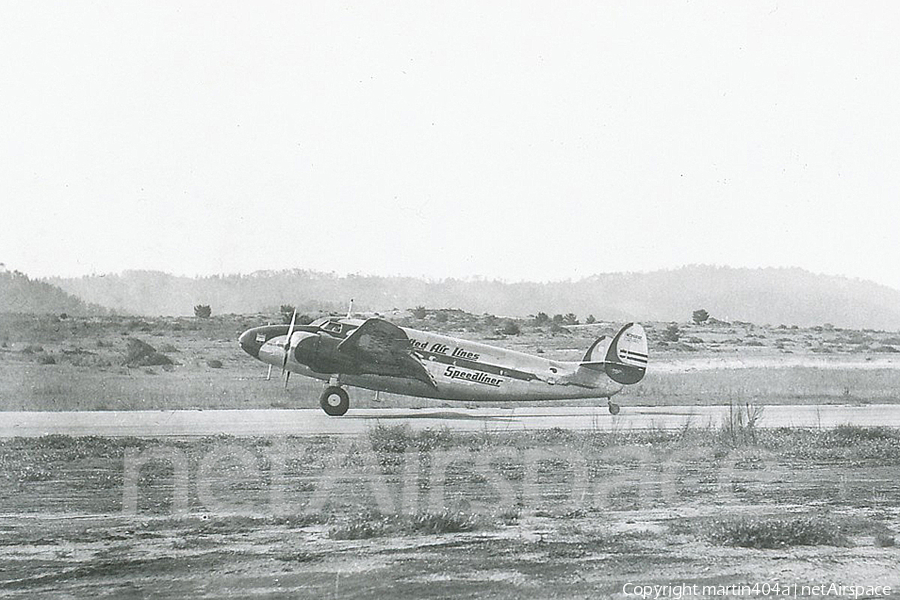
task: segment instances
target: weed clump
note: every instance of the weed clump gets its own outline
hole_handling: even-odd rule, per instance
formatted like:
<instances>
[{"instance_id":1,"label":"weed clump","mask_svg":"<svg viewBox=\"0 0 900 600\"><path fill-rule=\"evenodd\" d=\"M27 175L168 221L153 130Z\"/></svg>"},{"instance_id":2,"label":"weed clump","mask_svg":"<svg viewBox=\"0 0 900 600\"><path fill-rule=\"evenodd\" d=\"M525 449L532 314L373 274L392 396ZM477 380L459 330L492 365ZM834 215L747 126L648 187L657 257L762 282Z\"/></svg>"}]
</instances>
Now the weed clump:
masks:
<instances>
[{"instance_id":1,"label":"weed clump","mask_svg":"<svg viewBox=\"0 0 900 600\"><path fill-rule=\"evenodd\" d=\"M881 426L879 427L864 427L849 425L839 425L833 429L832 436L835 442L844 444L869 441L894 440L900 440L900 430L894 428Z\"/></svg>"},{"instance_id":2,"label":"weed clump","mask_svg":"<svg viewBox=\"0 0 900 600\"><path fill-rule=\"evenodd\" d=\"M415 432L409 425L388 426L380 423L369 431L368 436L372 449L380 453L402 453L409 449L414 449L420 451L430 451L437 448L448 448L462 444L462 438L447 427L435 429L429 428Z\"/></svg>"},{"instance_id":3,"label":"weed clump","mask_svg":"<svg viewBox=\"0 0 900 600\"><path fill-rule=\"evenodd\" d=\"M407 518L403 524L403 531L408 534L435 534L456 533L475 530L482 524L477 516L472 514L445 510L438 513L421 513Z\"/></svg>"},{"instance_id":4,"label":"weed clump","mask_svg":"<svg viewBox=\"0 0 900 600\"><path fill-rule=\"evenodd\" d=\"M895 537L891 534L886 532L879 532L875 537L875 545L878 547L896 547L896 541Z\"/></svg>"},{"instance_id":5,"label":"weed clump","mask_svg":"<svg viewBox=\"0 0 900 600\"><path fill-rule=\"evenodd\" d=\"M429 512L412 515L397 515L383 516L376 513L366 512L360 513L343 522L332 526L329 530L329 538L340 540L348 540L367 539L392 535L430 535L456 533L471 531L481 528L484 524L483 519L476 515L457 511L444 510L434 513Z\"/></svg>"},{"instance_id":6,"label":"weed clump","mask_svg":"<svg viewBox=\"0 0 900 600\"><path fill-rule=\"evenodd\" d=\"M701 535L715 544L758 549L775 549L793 546L846 546L849 542L845 528L839 523L828 516L797 516L775 517L771 516L730 518L714 520L699 527Z\"/></svg>"},{"instance_id":7,"label":"weed clump","mask_svg":"<svg viewBox=\"0 0 900 600\"><path fill-rule=\"evenodd\" d=\"M56 359L52 355L46 354L40 354L37 359L38 364L45 365L53 365L57 363Z\"/></svg>"}]
</instances>

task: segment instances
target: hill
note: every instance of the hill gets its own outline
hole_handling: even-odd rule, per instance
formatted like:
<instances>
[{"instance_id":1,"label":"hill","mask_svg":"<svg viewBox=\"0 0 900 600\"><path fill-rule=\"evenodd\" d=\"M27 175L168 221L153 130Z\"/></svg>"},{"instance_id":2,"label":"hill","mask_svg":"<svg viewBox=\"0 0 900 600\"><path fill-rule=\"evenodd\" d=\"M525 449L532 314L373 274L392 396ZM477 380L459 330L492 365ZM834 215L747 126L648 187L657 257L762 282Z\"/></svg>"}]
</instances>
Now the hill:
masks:
<instances>
[{"instance_id":1,"label":"hill","mask_svg":"<svg viewBox=\"0 0 900 600\"><path fill-rule=\"evenodd\" d=\"M644 273L601 274L576 281L510 283L484 280L454 280L429 281L417 278L350 275L346 276L302 270L262 271L251 274L187 278L151 271L127 271L121 274L48 281L87 301L121 311L150 315L191 315L194 304L210 304L216 314L272 311L282 304L292 304L305 311L327 310L344 311L350 298L355 298L357 310L381 311L418 306L459 308L476 313L522 316L542 311L550 314L572 312L583 318L590 313L603 320L629 320L688 321L693 310L703 307L718 319L805 326L830 323L838 327L900 329L900 291L866 281L814 274L798 268L747 269L698 265Z\"/></svg>"},{"instance_id":2,"label":"hill","mask_svg":"<svg viewBox=\"0 0 900 600\"><path fill-rule=\"evenodd\" d=\"M106 314L111 311L95 305L91 305L53 285L46 282L31 279L24 274L17 271L5 271L0 271L0 312L13 313L50 314L91 315Z\"/></svg>"}]
</instances>

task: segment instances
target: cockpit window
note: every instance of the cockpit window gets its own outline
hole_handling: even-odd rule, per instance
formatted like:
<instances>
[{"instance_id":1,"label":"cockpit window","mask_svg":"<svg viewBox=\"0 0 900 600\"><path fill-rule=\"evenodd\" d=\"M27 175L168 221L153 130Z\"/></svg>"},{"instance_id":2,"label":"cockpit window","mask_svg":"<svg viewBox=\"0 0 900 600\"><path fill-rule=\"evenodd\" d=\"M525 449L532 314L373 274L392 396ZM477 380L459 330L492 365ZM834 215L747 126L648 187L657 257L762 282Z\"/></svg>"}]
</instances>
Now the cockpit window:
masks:
<instances>
[{"instance_id":1,"label":"cockpit window","mask_svg":"<svg viewBox=\"0 0 900 600\"><path fill-rule=\"evenodd\" d=\"M343 329L343 324L337 321L330 321L321 327L323 329L332 333L340 334Z\"/></svg>"}]
</instances>

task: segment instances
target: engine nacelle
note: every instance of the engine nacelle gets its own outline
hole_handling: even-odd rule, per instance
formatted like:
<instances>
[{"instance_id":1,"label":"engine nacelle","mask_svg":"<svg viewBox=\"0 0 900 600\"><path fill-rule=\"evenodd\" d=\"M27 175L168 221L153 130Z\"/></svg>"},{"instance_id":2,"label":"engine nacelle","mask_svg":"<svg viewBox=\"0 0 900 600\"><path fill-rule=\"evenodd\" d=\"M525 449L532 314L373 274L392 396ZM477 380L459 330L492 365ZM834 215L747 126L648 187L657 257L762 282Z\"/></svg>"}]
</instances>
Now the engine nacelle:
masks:
<instances>
[{"instance_id":1,"label":"engine nacelle","mask_svg":"<svg viewBox=\"0 0 900 600\"><path fill-rule=\"evenodd\" d=\"M343 356L337 349L340 340L326 334L319 333L295 332L291 337L290 352L296 361L309 367L313 370L320 373L352 373L356 371L355 365L348 358Z\"/></svg>"}]
</instances>

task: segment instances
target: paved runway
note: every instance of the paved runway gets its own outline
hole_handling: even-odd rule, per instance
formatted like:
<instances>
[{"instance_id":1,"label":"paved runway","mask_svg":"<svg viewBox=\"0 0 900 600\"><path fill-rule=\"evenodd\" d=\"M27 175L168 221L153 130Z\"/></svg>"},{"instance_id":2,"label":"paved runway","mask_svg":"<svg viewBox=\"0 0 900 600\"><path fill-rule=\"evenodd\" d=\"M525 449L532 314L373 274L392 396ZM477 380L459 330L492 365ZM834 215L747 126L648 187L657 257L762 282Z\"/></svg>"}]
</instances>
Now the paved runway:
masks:
<instances>
[{"instance_id":1,"label":"paved runway","mask_svg":"<svg viewBox=\"0 0 900 600\"><path fill-rule=\"evenodd\" d=\"M489 408L475 409L355 409L340 417L330 417L319 409L275 410L218 410L63 412L0 412L0 437L37 436L49 434L150 437L227 435L242 436L294 435L303 436L322 434L339 435L358 435L379 424L406 424L416 429L447 427L454 430L491 431L561 428L573 430L676 429L686 426L700 427L721 425L728 417L729 408L725 406L659 407L624 406L618 416L611 416L604 407L558 407ZM833 427L844 424L867 426L900 426L900 405L820 405L782 406L765 406L759 422L761 427Z\"/></svg>"}]
</instances>

